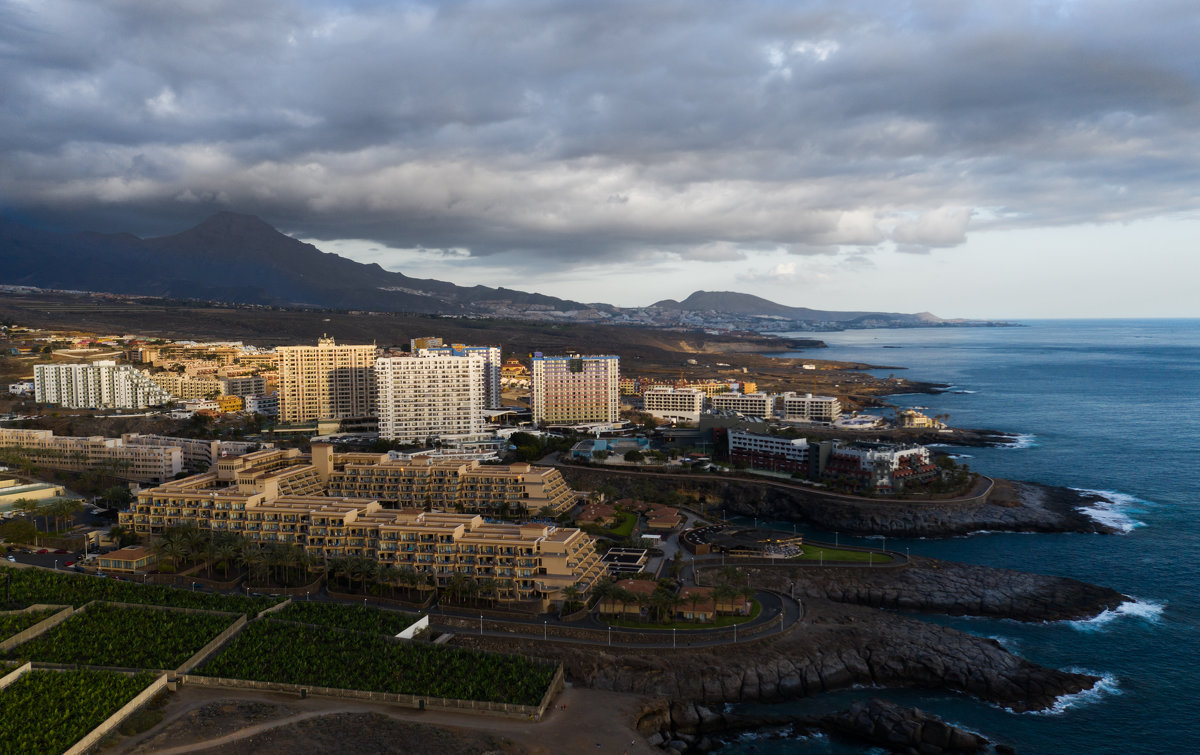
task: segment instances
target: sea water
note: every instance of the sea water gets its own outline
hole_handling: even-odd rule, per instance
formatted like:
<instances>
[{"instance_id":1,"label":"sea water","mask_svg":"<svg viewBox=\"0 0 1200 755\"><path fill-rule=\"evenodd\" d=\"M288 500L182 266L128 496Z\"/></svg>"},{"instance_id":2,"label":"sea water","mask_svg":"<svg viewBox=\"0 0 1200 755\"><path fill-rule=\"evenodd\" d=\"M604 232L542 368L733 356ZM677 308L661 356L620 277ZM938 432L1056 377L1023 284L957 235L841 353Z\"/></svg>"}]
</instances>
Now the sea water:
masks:
<instances>
[{"instance_id":1,"label":"sea water","mask_svg":"<svg viewBox=\"0 0 1200 755\"><path fill-rule=\"evenodd\" d=\"M928 620L1001 641L1011 651L1046 666L1101 676L1095 690L1064 699L1047 712L1017 714L963 695L917 690L850 690L771 707L801 715L835 710L872 695L919 708L1027 753L1200 753L1200 320L1027 321L1010 328L942 328L850 331L822 336L830 348L787 354L803 358L855 361L891 367L874 374L952 384L946 393L894 396L890 400L901 407L923 406L927 415L949 414L953 426L1003 430L1019 436L1006 448L947 448L974 470L992 475L1101 492L1111 503L1092 506L1090 515L1121 530L1121 534L982 534L950 539L886 539L888 549L953 560L1067 576L1118 589L1131 601L1091 620L1030 624L1007 620L923 616ZM780 739L750 736L729 745L724 753L844 753L876 751L823 737ZM881 543L839 534L840 542ZM832 540L835 534L809 530L807 535Z\"/></svg>"}]
</instances>

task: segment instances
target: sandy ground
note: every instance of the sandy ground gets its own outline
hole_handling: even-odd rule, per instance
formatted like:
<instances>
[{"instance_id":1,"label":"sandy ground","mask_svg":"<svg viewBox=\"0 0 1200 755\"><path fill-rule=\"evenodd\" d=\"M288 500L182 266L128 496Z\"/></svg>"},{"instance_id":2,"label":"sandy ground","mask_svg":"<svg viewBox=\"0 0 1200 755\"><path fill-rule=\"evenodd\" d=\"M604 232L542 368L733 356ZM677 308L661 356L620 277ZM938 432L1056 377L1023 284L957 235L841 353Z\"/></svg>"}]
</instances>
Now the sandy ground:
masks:
<instances>
[{"instance_id":1,"label":"sandy ground","mask_svg":"<svg viewBox=\"0 0 1200 755\"><path fill-rule=\"evenodd\" d=\"M484 752L538 755L557 753L656 753L632 727L640 701L639 696L568 687L540 723L454 713L419 711L384 705L314 697L304 699L284 694L184 686L171 695L162 709L164 719L149 731L117 741L106 753L173 755L177 753L288 753L338 751L343 752L419 752L431 755Z\"/></svg>"}]
</instances>

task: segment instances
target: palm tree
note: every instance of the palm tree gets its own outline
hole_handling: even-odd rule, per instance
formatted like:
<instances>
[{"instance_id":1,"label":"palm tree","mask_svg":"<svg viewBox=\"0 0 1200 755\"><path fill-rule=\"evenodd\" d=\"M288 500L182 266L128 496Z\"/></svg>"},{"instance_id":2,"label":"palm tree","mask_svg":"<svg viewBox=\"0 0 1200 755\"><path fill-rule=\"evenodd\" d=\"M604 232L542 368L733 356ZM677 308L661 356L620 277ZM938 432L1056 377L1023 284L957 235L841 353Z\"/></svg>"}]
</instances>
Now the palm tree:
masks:
<instances>
[{"instance_id":1,"label":"palm tree","mask_svg":"<svg viewBox=\"0 0 1200 755\"><path fill-rule=\"evenodd\" d=\"M575 585L568 585L562 589L561 593L564 601L563 608L564 612L569 612L569 608L573 608L580 595L580 589Z\"/></svg>"},{"instance_id":2,"label":"palm tree","mask_svg":"<svg viewBox=\"0 0 1200 755\"><path fill-rule=\"evenodd\" d=\"M691 592L686 600L691 604L693 619L698 622L700 621L698 613L698 605L705 600L705 597L697 591ZM715 613L715 600L714 602L714 615Z\"/></svg>"},{"instance_id":3,"label":"palm tree","mask_svg":"<svg viewBox=\"0 0 1200 755\"><path fill-rule=\"evenodd\" d=\"M178 540L163 538L158 541L155 545L155 549L160 557L164 557L170 559L173 571L178 571L179 562L184 556L186 552L183 545Z\"/></svg>"},{"instance_id":4,"label":"palm tree","mask_svg":"<svg viewBox=\"0 0 1200 755\"><path fill-rule=\"evenodd\" d=\"M211 554L214 561L222 564L223 575L227 580L228 574L229 562L238 556L238 551L237 547L233 542L226 540L222 540L215 544Z\"/></svg>"},{"instance_id":5,"label":"palm tree","mask_svg":"<svg viewBox=\"0 0 1200 755\"><path fill-rule=\"evenodd\" d=\"M34 500L26 498L19 498L13 503L13 508L21 514L29 519L30 522L36 524L35 516L41 506Z\"/></svg>"},{"instance_id":6,"label":"palm tree","mask_svg":"<svg viewBox=\"0 0 1200 755\"><path fill-rule=\"evenodd\" d=\"M495 579L490 577L481 580L477 583L481 594L489 598L493 607L494 607L499 598L499 582Z\"/></svg>"}]
</instances>

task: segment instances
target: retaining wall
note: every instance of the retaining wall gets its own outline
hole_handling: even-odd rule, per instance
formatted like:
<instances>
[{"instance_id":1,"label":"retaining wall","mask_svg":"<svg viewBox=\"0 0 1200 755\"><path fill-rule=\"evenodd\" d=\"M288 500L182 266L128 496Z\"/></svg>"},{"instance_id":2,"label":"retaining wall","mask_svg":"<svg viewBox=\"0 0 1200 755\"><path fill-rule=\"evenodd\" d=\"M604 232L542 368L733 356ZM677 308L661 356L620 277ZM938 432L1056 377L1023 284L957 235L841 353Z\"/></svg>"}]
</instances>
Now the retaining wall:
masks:
<instances>
[{"instance_id":1,"label":"retaining wall","mask_svg":"<svg viewBox=\"0 0 1200 755\"><path fill-rule=\"evenodd\" d=\"M206 645L199 651L177 668L175 673L180 674L188 673L205 660L228 640L239 632L247 623L246 617L241 614L234 623Z\"/></svg>"},{"instance_id":2,"label":"retaining wall","mask_svg":"<svg viewBox=\"0 0 1200 755\"><path fill-rule=\"evenodd\" d=\"M20 666L4 676L0 680L0 690L2 690L17 680L25 674L32 670L32 663L28 662Z\"/></svg>"},{"instance_id":3,"label":"retaining wall","mask_svg":"<svg viewBox=\"0 0 1200 755\"><path fill-rule=\"evenodd\" d=\"M555 689L555 683L562 675L561 664L557 673L541 703L535 706L439 698L427 696L363 691L304 685L210 677L188 674L181 677L182 683L200 686L259 690L288 693L300 696L314 695L343 699L386 703L402 707L423 710L438 710L452 712L470 712L487 715L525 720L539 720L552 697L549 693Z\"/></svg>"},{"instance_id":4,"label":"retaining wall","mask_svg":"<svg viewBox=\"0 0 1200 755\"><path fill-rule=\"evenodd\" d=\"M142 707L167 686L167 674L159 675L150 685L111 716L77 742L72 747L65 751L64 755L81 755L99 743L102 739L119 726L130 716Z\"/></svg>"},{"instance_id":5,"label":"retaining wall","mask_svg":"<svg viewBox=\"0 0 1200 755\"><path fill-rule=\"evenodd\" d=\"M66 620L75 613L75 609L70 606L59 606L36 604L20 611L24 613L51 608L62 608L62 610L34 625L0 642L0 653L3 653L38 636Z\"/></svg>"}]
</instances>

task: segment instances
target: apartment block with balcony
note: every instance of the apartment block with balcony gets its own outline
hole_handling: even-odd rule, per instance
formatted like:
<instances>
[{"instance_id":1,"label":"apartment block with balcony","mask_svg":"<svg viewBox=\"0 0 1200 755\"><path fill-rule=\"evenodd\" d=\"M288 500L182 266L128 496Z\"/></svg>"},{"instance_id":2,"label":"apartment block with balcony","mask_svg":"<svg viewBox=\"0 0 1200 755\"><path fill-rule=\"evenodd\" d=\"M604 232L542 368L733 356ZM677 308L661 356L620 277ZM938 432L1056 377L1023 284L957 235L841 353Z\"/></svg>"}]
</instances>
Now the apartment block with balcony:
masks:
<instances>
[{"instance_id":1,"label":"apartment block with balcony","mask_svg":"<svg viewBox=\"0 0 1200 755\"><path fill-rule=\"evenodd\" d=\"M705 393L697 389L680 389L656 387L643 393L643 409L652 416L677 422L698 423L705 399Z\"/></svg>"},{"instance_id":2,"label":"apartment block with balcony","mask_svg":"<svg viewBox=\"0 0 1200 755\"><path fill-rule=\"evenodd\" d=\"M578 529L542 524L488 523L478 514L384 508L378 498L356 494L352 496L323 495L325 477L338 465L363 463L371 454L324 455L313 464L293 449L260 451L233 459L222 459L214 471L171 482L142 492L130 510L119 514L120 523L147 537L170 527L190 523L203 531L228 532L261 544L290 544L303 549L314 565L333 558L362 557L383 565L411 568L430 577L442 588L459 575L478 581L481 587L506 603L529 605L541 611L562 600L562 590L570 585L586 592L603 573L593 539Z\"/></svg>"},{"instance_id":3,"label":"apartment block with balcony","mask_svg":"<svg viewBox=\"0 0 1200 755\"><path fill-rule=\"evenodd\" d=\"M538 425L571 424L586 422L617 422L619 418L619 356L546 356L535 352L531 364L531 409L533 422Z\"/></svg>"},{"instance_id":4,"label":"apartment block with balcony","mask_svg":"<svg viewBox=\"0 0 1200 755\"><path fill-rule=\"evenodd\" d=\"M832 396L820 396L809 393L805 394L787 392L782 395L783 419L791 421L799 421L831 423L837 420L841 415L842 407L839 399Z\"/></svg>"},{"instance_id":5,"label":"apartment block with balcony","mask_svg":"<svg viewBox=\"0 0 1200 755\"><path fill-rule=\"evenodd\" d=\"M374 370L377 348L373 345L338 345L333 338L322 337L316 346L282 346L277 348L279 415L283 423L298 423L324 419L348 419L372 416L374 412L376 387Z\"/></svg>"},{"instance_id":6,"label":"apartment block with balcony","mask_svg":"<svg viewBox=\"0 0 1200 755\"><path fill-rule=\"evenodd\" d=\"M775 395L758 392L756 393L723 393L713 395L711 399L713 410L736 412L742 415L769 419L774 417Z\"/></svg>"},{"instance_id":7,"label":"apartment block with balcony","mask_svg":"<svg viewBox=\"0 0 1200 755\"><path fill-rule=\"evenodd\" d=\"M480 439L487 436L483 413L485 390L485 359L478 354L380 358L375 365L377 405L380 437L407 443L423 443L436 439Z\"/></svg>"},{"instance_id":8,"label":"apartment block with balcony","mask_svg":"<svg viewBox=\"0 0 1200 755\"><path fill-rule=\"evenodd\" d=\"M59 436L48 430L0 428L0 447L11 448L43 467L75 472L99 470L118 478L138 482L156 483L171 479L183 469L183 453L179 447L137 443L136 438L127 441L119 438Z\"/></svg>"},{"instance_id":9,"label":"apartment block with balcony","mask_svg":"<svg viewBox=\"0 0 1200 755\"><path fill-rule=\"evenodd\" d=\"M147 377L143 372L130 365L119 365L114 361L102 360L87 364L39 364L34 367L35 398L39 403L56 404L69 408L108 409L142 409L163 404L171 400L169 393Z\"/></svg>"},{"instance_id":10,"label":"apartment block with balcony","mask_svg":"<svg viewBox=\"0 0 1200 755\"><path fill-rule=\"evenodd\" d=\"M501 350L499 346L470 346L462 344L453 344L448 346L441 345L419 348L414 353L419 357L444 357L448 356L461 357L478 356L484 361L481 377L483 392L483 409L499 409L501 405Z\"/></svg>"}]
</instances>

